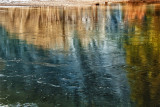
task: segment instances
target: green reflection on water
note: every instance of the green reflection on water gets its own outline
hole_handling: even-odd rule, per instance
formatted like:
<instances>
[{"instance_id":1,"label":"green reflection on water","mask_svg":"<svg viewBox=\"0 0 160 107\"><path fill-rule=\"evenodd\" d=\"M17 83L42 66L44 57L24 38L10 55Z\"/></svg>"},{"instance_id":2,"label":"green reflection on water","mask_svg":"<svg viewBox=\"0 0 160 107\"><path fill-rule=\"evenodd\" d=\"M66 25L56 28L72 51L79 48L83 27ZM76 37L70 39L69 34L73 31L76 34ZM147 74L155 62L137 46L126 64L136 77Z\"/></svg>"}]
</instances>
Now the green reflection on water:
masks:
<instances>
[{"instance_id":1,"label":"green reflection on water","mask_svg":"<svg viewBox=\"0 0 160 107\"><path fill-rule=\"evenodd\" d=\"M128 44L125 44L126 54L126 61L129 66L127 69L128 73L128 76L131 88L131 95L132 99L138 103L138 106L142 107L147 106L145 107L158 106L160 105L159 91L158 91L160 87L159 80L160 74L159 76L160 70L159 62L160 56L160 27L158 23L160 18L159 9L160 9L159 5L154 5L147 8L145 13L144 14L144 20L140 20L140 22L134 22L134 25L130 23L130 27L135 28L136 28L136 32L132 33L129 33L130 39L128 40Z\"/></svg>"}]
</instances>

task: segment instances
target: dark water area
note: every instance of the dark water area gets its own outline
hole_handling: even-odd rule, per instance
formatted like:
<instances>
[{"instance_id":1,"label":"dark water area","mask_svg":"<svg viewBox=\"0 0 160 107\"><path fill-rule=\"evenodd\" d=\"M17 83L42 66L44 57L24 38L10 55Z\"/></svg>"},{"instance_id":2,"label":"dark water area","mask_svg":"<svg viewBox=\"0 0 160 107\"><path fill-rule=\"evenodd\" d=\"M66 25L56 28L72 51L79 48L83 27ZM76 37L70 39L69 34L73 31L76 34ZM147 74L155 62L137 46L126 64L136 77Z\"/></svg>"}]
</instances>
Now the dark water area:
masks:
<instances>
[{"instance_id":1,"label":"dark water area","mask_svg":"<svg viewBox=\"0 0 160 107\"><path fill-rule=\"evenodd\" d=\"M116 4L117 5L93 7L0 7L0 106L9 107L93 107L156 107L160 106L160 81L160 27L159 23L160 19L160 5L156 4L144 5L146 4L128 4L124 5Z\"/></svg>"}]
</instances>

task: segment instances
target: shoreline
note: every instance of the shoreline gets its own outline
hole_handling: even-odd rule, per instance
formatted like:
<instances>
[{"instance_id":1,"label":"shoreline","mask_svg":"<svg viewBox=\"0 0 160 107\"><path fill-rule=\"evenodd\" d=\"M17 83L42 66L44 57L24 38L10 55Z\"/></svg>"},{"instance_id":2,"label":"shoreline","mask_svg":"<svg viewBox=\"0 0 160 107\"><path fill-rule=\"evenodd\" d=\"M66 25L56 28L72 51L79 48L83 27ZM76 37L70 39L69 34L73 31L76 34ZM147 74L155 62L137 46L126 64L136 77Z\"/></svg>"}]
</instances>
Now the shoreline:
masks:
<instances>
[{"instance_id":1,"label":"shoreline","mask_svg":"<svg viewBox=\"0 0 160 107\"><path fill-rule=\"evenodd\" d=\"M72 6L70 7L74 6L72 7L77 6L75 7L80 6L100 6L98 5L103 6L105 6L113 4L118 4L116 3L124 4L128 3L135 4L142 4L140 3L145 4L160 4L160 1L137 1L139 2L135 1L111 1L113 2L109 1L100 1L102 2L93 1L95 2L91 1L80 1L82 2L74 1L75 2L71 1L64 1L66 2L62 1L64 2L60 1L56 1L48 2L49 1L45 2L37 2L33 1L35 2L24 2L26 3L18 2L2 3L0 3L0 7L7 6L19 6L17 7L22 6L39 6L37 7L41 6L45 6L43 7L48 6L68 6L68 7Z\"/></svg>"},{"instance_id":2,"label":"shoreline","mask_svg":"<svg viewBox=\"0 0 160 107\"><path fill-rule=\"evenodd\" d=\"M0 3L0 6L90 6L95 4L98 2L87 2L89 1L85 2L79 2L75 1L77 2L69 1L59 1L45 2L36 2L32 1L34 2L24 2L26 3L18 2L4 3Z\"/></svg>"}]
</instances>

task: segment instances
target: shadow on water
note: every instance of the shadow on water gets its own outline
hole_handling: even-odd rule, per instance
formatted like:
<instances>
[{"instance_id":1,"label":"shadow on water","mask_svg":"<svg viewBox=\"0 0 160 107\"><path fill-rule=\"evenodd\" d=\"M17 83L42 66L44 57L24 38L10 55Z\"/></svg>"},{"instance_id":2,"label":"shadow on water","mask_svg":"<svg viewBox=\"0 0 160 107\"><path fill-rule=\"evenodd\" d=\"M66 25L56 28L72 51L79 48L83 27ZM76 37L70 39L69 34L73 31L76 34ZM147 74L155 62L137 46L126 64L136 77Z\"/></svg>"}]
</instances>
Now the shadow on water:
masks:
<instances>
[{"instance_id":1,"label":"shadow on water","mask_svg":"<svg viewBox=\"0 0 160 107\"><path fill-rule=\"evenodd\" d=\"M133 4L119 5L102 7L44 7L0 8L0 25L0 65L0 87L0 105L7 105L11 106L15 105L49 107L57 106L64 107L82 107L86 106L91 107L126 106L148 106L159 105L158 91L159 87L158 79L159 75L159 30L159 26L157 22L159 21L159 5L131 5Z\"/></svg>"}]
</instances>

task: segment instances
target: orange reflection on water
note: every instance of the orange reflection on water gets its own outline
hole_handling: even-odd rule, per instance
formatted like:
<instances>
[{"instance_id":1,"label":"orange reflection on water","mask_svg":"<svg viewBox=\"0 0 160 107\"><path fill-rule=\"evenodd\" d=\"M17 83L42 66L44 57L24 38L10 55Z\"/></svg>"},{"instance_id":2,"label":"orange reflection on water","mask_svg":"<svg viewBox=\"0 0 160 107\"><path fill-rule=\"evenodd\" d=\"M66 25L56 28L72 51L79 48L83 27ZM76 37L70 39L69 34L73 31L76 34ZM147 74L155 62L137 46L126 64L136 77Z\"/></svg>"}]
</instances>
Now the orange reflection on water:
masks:
<instances>
[{"instance_id":1,"label":"orange reflection on water","mask_svg":"<svg viewBox=\"0 0 160 107\"><path fill-rule=\"evenodd\" d=\"M146 14L146 5L142 4L138 4L140 3L136 4L128 4L124 6L124 20L126 20L130 22L136 19L139 21L143 21L141 20L143 19L145 14Z\"/></svg>"},{"instance_id":2,"label":"orange reflection on water","mask_svg":"<svg viewBox=\"0 0 160 107\"><path fill-rule=\"evenodd\" d=\"M28 44L33 44L39 47L56 50L56 49L69 50L72 44L72 39L75 32L75 30L83 46L87 46L90 42L92 37L91 36L96 32L92 32L96 29L95 24L95 23L99 23L100 29L99 29L101 33L104 32L105 18L105 14L100 14L102 15L98 16L98 11L103 12L101 13L105 12L103 8L98 9L97 7L84 8L76 7L74 8L70 7L66 8L66 7L61 8L55 7L41 7L35 8L28 7L24 8L3 8L4 12L0 12L1 17L0 20L2 24L7 30L11 35L15 34L17 38L27 41Z\"/></svg>"}]
</instances>

